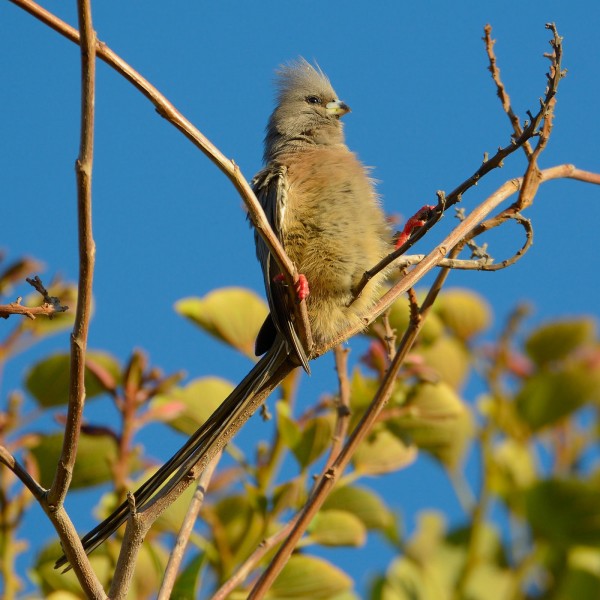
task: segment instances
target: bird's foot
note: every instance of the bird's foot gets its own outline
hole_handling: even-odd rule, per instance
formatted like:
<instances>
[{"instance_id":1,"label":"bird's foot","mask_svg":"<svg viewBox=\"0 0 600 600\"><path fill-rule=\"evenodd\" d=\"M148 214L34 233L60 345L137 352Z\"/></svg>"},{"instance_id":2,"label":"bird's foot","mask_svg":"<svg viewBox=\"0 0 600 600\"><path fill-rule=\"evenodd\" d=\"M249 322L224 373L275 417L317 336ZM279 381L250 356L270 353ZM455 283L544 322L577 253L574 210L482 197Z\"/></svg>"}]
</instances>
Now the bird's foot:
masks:
<instances>
[{"instance_id":1,"label":"bird's foot","mask_svg":"<svg viewBox=\"0 0 600 600\"><path fill-rule=\"evenodd\" d=\"M306 299L309 296L310 292L309 286L307 278L303 274L299 274L297 280L294 285L297 298L299 302ZM285 279L284 275L281 273L273 277L273 281L280 283L284 283Z\"/></svg>"},{"instance_id":2,"label":"bird's foot","mask_svg":"<svg viewBox=\"0 0 600 600\"><path fill-rule=\"evenodd\" d=\"M406 223L401 233L398 234L395 241L395 249L399 248L406 243L414 231L424 225L431 216L431 211L435 209L435 206L431 205L425 205L417 211Z\"/></svg>"},{"instance_id":3,"label":"bird's foot","mask_svg":"<svg viewBox=\"0 0 600 600\"><path fill-rule=\"evenodd\" d=\"M307 279L304 274L299 274L298 279L295 283L295 289L298 300L299 301L305 300L310 294L309 285Z\"/></svg>"}]
</instances>

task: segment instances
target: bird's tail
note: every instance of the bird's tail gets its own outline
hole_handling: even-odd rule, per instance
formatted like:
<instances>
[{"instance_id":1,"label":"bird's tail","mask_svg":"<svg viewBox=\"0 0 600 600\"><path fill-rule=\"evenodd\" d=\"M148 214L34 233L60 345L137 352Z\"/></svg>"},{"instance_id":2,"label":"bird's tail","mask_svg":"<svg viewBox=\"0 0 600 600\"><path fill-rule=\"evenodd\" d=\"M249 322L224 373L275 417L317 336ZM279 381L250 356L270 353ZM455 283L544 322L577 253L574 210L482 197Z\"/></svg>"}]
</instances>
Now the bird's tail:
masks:
<instances>
[{"instance_id":1,"label":"bird's tail","mask_svg":"<svg viewBox=\"0 0 600 600\"><path fill-rule=\"evenodd\" d=\"M207 420L188 440L176 454L172 457L149 479L134 493L136 510L142 510L167 481L171 488L186 477L192 467L211 451L224 433L235 423L238 418L248 407L253 398L268 384L270 379L288 357L287 343L279 335L271 348ZM129 501L125 501L107 518L83 537L81 541L87 555L96 549L128 519L130 511ZM55 564L55 568L60 568L69 562L64 554Z\"/></svg>"}]
</instances>

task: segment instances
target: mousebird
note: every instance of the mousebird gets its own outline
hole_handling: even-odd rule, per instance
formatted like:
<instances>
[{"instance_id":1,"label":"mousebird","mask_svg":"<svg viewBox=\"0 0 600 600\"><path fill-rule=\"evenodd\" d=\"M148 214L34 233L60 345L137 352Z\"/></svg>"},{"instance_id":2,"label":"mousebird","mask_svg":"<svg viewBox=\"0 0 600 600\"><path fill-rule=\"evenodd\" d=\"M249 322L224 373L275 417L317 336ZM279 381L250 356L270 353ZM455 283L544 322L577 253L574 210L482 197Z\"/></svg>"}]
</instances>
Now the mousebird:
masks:
<instances>
[{"instance_id":1,"label":"mousebird","mask_svg":"<svg viewBox=\"0 0 600 600\"><path fill-rule=\"evenodd\" d=\"M264 210L271 226L300 275L293 291L285 287L276 263L262 239L255 230L256 250L263 272L270 312L257 338L256 351L263 356L251 371L177 453L134 493L136 509L140 512L167 484L171 487L188 476L190 469L224 445L232 426L244 412L255 410L263 402L253 402L256 396L272 389L294 368L302 366L308 371L309 350L303 347L296 328L292 302L304 298L313 340L318 347L333 340L350 327L359 324L363 315L377 299L378 290L386 274L381 272L371 279L358 297L353 293L365 273L393 250L392 235L367 169L346 146L341 118L351 110L337 95L323 72L302 58L280 68L277 73L277 102L267 125L264 148L264 168L252 179L252 187ZM128 519L129 503L124 501L111 515L81 539L88 554L99 546ZM56 563L57 568L69 563L64 555Z\"/></svg>"}]
</instances>

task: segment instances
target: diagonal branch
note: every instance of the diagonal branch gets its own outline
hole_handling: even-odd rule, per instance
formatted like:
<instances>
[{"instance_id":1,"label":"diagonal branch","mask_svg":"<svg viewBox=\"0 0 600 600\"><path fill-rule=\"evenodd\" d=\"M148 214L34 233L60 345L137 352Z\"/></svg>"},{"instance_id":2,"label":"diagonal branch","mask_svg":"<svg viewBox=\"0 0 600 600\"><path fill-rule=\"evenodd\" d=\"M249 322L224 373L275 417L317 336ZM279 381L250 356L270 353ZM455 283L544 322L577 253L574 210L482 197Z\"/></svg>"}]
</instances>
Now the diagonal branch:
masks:
<instances>
[{"instance_id":1,"label":"diagonal branch","mask_svg":"<svg viewBox=\"0 0 600 600\"><path fill-rule=\"evenodd\" d=\"M320 477L307 503L295 520L290 533L267 568L260 577L248 596L248 600L258 600L263 598L287 562L291 554L314 517L348 465L359 444L367 437L392 394L395 387L399 370L415 341L426 317L450 272L446 267L437 276L422 305L411 320L400 343L396 354L382 381L381 385L369 407L353 431L329 469Z\"/></svg>"},{"instance_id":2,"label":"diagonal branch","mask_svg":"<svg viewBox=\"0 0 600 600\"><path fill-rule=\"evenodd\" d=\"M215 146L187 119L175 107L159 90L143 77L104 43L96 40L95 49L98 57L118 72L155 105L158 113L178 129L218 167L228 178L237 190L246 206L251 221L276 261L291 289L298 280L298 273L272 229L261 206L248 182L235 162L227 157ZM31 0L9 0L71 41L77 44L81 43L80 36L77 30ZM299 331L304 342L311 339L306 303L302 301L293 305L297 313Z\"/></svg>"},{"instance_id":3,"label":"diagonal branch","mask_svg":"<svg viewBox=\"0 0 600 600\"><path fill-rule=\"evenodd\" d=\"M5 446L0 445L0 462L10 469L30 491L37 500L41 502L43 500L46 491L12 455Z\"/></svg>"},{"instance_id":4,"label":"diagonal branch","mask_svg":"<svg viewBox=\"0 0 600 600\"><path fill-rule=\"evenodd\" d=\"M261 206L247 181L234 161L228 158L215 146L188 120L174 106L162 93L103 42L96 40L96 52L98 57L124 77L149 100L154 104L158 113L176 127L220 169L231 181L247 206L251 220L277 261L282 271L292 280L296 274L295 267L289 259L271 228ZM31 0L9 0L74 43L80 44L79 32L69 25Z\"/></svg>"}]
</instances>

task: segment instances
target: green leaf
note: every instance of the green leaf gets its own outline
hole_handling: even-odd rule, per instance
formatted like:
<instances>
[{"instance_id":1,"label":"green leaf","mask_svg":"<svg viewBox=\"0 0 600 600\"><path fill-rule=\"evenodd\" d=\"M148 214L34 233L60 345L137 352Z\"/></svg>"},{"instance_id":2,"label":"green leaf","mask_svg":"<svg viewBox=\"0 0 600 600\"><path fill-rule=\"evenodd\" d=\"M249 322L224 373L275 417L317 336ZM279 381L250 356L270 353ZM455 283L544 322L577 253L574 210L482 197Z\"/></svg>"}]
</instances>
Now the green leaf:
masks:
<instances>
[{"instance_id":1,"label":"green leaf","mask_svg":"<svg viewBox=\"0 0 600 600\"><path fill-rule=\"evenodd\" d=\"M526 516L535 534L553 544L563 547L580 545L589 546L600 546L600 495L597 482L589 482L573 479L550 479L538 483L525 492Z\"/></svg>"},{"instance_id":2,"label":"green leaf","mask_svg":"<svg viewBox=\"0 0 600 600\"><path fill-rule=\"evenodd\" d=\"M418 348L418 352L423 358L428 366L432 368L439 378L457 390L462 388L469 373L470 365L470 355L463 342L456 338L445 335L440 336L430 345Z\"/></svg>"},{"instance_id":3,"label":"green leaf","mask_svg":"<svg viewBox=\"0 0 600 600\"><path fill-rule=\"evenodd\" d=\"M26 375L25 386L41 407L47 408L67 404L68 402L70 370L70 356L66 353L58 353L50 356L35 364ZM109 372L117 382L120 378L120 367L117 359L107 353L90 350L87 354L87 359L96 363ZM86 397L88 399L106 392L104 387L90 371L86 369L85 381Z\"/></svg>"},{"instance_id":4,"label":"green leaf","mask_svg":"<svg viewBox=\"0 0 600 600\"><path fill-rule=\"evenodd\" d=\"M278 401L275 406L277 422L277 429L283 441L288 448L292 449L299 443L302 435L299 426L291 417L290 412L290 408L287 402L283 401Z\"/></svg>"},{"instance_id":5,"label":"green leaf","mask_svg":"<svg viewBox=\"0 0 600 600\"><path fill-rule=\"evenodd\" d=\"M386 421L386 426L401 437L407 437L420 448L429 452L449 468L456 468L460 463L473 434L473 419L468 408L450 386L443 382L435 383L424 382L417 385L408 400L406 414Z\"/></svg>"},{"instance_id":6,"label":"green leaf","mask_svg":"<svg viewBox=\"0 0 600 600\"><path fill-rule=\"evenodd\" d=\"M175 306L177 312L190 320L211 335L237 349L251 358L255 358L254 345L257 334L268 313L266 303L250 290L234 287L214 290L202 298L188 298L178 301Z\"/></svg>"},{"instance_id":7,"label":"green leaf","mask_svg":"<svg viewBox=\"0 0 600 600\"><path fill-rule=\"evenodd\" d=\"M243 560L254 550L264 537L265 531L265 518L264 509L256 500L256 496L247 488L244 494L232 495L223 498L213 507L205 506L206 513L206 519L212 526L214 531L218 531L218 536L215 540L222 561L224 574L228 576L236 567Z\"/></svg>"},{"instance_id":8,"label":"green leaf","mask_svg":"<svg viewBox=\"0 0 600 600\"><path fill-rule=\"evenodd\" d=\"M598 548L582 547L574 547L569 550L568 555L568 568L561 579L558 583L558 592L555 598L576 599L600 598L600 552Z\"/></svg>"},{"instance_id":9,"label":"green leaf","mask_svg":"<svg viewBox=\"0 0 600 600\"><path fill-rule=\"evenodd\" d=\"M203 553L197 553L190 559L184 569L177 578L170 596L170 600L184 600L193 599L198 597L198 590L200 575L202 568L206 562L206 555Z\"/></svg>"},{"instance_id":10,"label":"green leaf","mask_svg":"<svg viewBox=\"0 0 600 600\"><path fill-rule=\"evenodd\" d=\"M76 598L81 598L81 587L73 570L63 573L59 570L54 569L55 560L63 553L59 541L54 541L40 549L31 572L32 579L36 582L45 598L55 591L62 591L74 594ZM114 563L111 556L108 545L101 545L89 558L94 572L105 588L110 584L114 571Z\"/></svg>"},{"instance_id":11,"label":"green leaf","mask_svg":"<svg viewBox=\"0 0 600 600\"><path fill-rule=\"evenodd\" d=\"M521 497L521 491L534 483L537 479L536 462L532 451L528 444L511 438L506 438L493 448L493 464L488 473L491 489L501 497L510 502ZM512 498L515 493L518 498Z\"/></svg>"},{"instance_id":12,"label":"green leaf","mask_svg":"<svg viewBox=\"0 0 600 600\"><path fill-rule=\"evenodd\" d=\"M389 320L391 327L395 329L398 337L402 336L409 324L410 320L408 300L402 296L391 305L389 315ZM419 337L419 342L427 345L434 342L439 336L443 334L444 326L439 316L435 312L430 312L425 319Z\"/></svg>"},{"instance_id":13,"label":"green leaf","mask_svg":"<svg viewBox=\"0 0 600 600\"><path fill-rule=\"evenodd\" d=\"M115 437L106 434L90 435L82 433L79 439L77 458L73 473L71 488L76 489L100 484L113 480L114 473L113 469L118 457L118 445ZM30 449L37 463L40 473L41 484L47 488L51 485L62 447L64 437L62 433L40 436L38 444ZM135 464L130 467L135 469Z\"/></svg>"},{"instance_id":14,"label":"green leaf","mask_svg":"<svg viewBox=\"0 0 600 600\"><path fill-rule=\"evenodd\" d=\"M358 547L365 544L367 536L367 531L363 522L357 517L351 513L344 510L321 510L312 520L308 530L310 534L310 541L326 546L353 546Z\"/></svg>"},{"instance_id":15,"label":"green leaf","mask_svg":"<svg viewBox=\"0 0 600 600\"><path fill-rule=\"evenodd\" d=\"M353 413L356 411L363 412L369 405L372 401L374 396L378 389L380 384L376 379L364 376L364 375L359 369L355 369L352 375L350 394L350 406Z\"/></svg>"},{"instance_id":16,"label":"green leaf","mask_svg":"<svg viewBox=\"0 0 600 600\"><path fill-rule=\"evenodd\" d=\"M537 365L542 366L554 361L565 359L576 349L593 341L595 337L596 327L594 320L582 318L562 321L555 321L540 327L529 336L525 343L525 348L528 355Z\"/></svg>"},{"instance_id":17,"label":"green leaf","mask_svg":"<svg viewBox=\"0 0 600 600\"><path fill-rule=\"evenodd\" d=\"M320 457L330 445L332 441L333 429L333 415L326 415L313 418L309 420L303 428L298 442L292 447L292 451L301 468L304 469Z\"/></svg>"},{"instance_id":18,"label":"green leaf","mask_svg":"<svg viewBox=\"0 0 600 600\"><path fill-rule=\"evenodd\" d=\"M596 400L600 397L600 376L598 372L581 365L571 365L563 370L556 372L540 372L527 379L517 394L515 404L518 415L534 431L555 423L582 407L585 403Z\"/></svg>"},{"instance_id":19,"label":"green leaf","mask_svg":"<svg viewBox=\"0 0 600 600\"><path fill-rule=\"evenodd\" d=\"M270 515L273 518L282 512L291 508L299 508L306 501L306 491L303 479L299 477L283 483L275 487L273 491L271 504Z\"/></svg>"},{"instance_id":20,"label":"green leaf","mask_svg":"<svg viewBox=\"0 0 600 600\"><path fill-rule=\"evenodd\" d=\"M168 394L157 395L150 403L150 411L156 411L157 415L171 427L187 435L191 435L211 416L214 411L227 397L234 390L234 384L217 377L206 377L193 380L184 387L173 388Z\"/></svg>"},{"instance_id":21,"label":"green leaf","mask_svg":"<svg viewBox=\"0 0 600 600\"><path fill-rule=\"evenodd\" d=\"M374 432L358 446L352 458L352 462L357 473L368 475L377 475L397 471L411 464L416 459L417 451L415 447L408 445L388 430L381 428Z\"/></svg>"},{"instance_id":22,"label":"green leaf","mask_svg":"<svg viewBox=\"0 0 600 600\"><path fill-rule=\"evenodd\" d=\"M380 386L380 382L376 379L371 377L365 377L363 373L357 367L352 374L350 385L350 408L351 412L350 421L350 431L354 428L372 401ZM404 403L406 395L405 386L400 382L398 382L388 404L390 406L399 406Z\"/></svg>"},{"instance_id":23,"label":"green leaf","mask_svg":"<svg viewBox=\"0 0 600 600\"><path fill-rule=\"evenodd\" d=\"M342 486L334 489L325 501L321 510L325 511L336 510L343 510L353 514L370 530L385 530L393 526L395 519L394 515L379 496L374 492L368 488L357 486Z\"/></svg>"},{"instance_id":24,"label":"green leaf","mask_svg":"<svg viewBox=\"0 0 600 600\"><path fill-rule=\"evenodd\" d=\"M483 297L471 290L455 288L446 291L438 298L434 306L434 310L449 329L460 339L465 341L487 329L491 325L492 313L490 307Z\"/></svg>"},{"instance_id":25,"label":"green leaf","mask_svg":"<svg viewBox=\"0 0 600 600\"><path fill-rule=\"evenodd\" d=\"M352 579L345 573L327 561L313 556L296 554L291 557L265 597L270 600L291 599L305 600L309 598L313 600L330 600L336 595L352 589L353 585Z\"/></svg>"}]
</instances>

